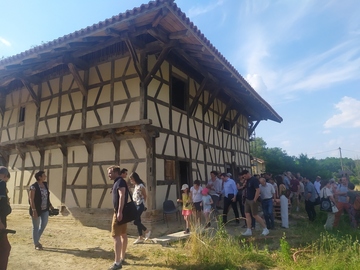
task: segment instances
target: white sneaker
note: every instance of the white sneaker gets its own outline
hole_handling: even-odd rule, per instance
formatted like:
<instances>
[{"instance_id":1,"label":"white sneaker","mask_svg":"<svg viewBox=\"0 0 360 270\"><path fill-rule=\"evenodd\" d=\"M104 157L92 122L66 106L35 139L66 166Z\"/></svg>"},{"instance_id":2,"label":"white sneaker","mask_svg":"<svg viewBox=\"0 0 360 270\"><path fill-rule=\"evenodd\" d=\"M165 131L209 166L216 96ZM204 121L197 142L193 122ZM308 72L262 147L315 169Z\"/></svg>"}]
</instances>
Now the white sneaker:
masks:
<instances>
[{"instance_id":1,"label":"white sneaker","mask_svg":"<svg viewBox=\"0 0 360 270\"><path fill-rule=\"evenodd\" d=\"M147 241L150 237L151 233L151 230L149 230L145 235L145 239L143 240Z\"/></svg>"},{"instance_id":2,"label":"white sneaker","mask_svg":"<svg viewBox=\"0 0 360 270\"><path fill-rule=\"evenodd\" d=\"M269 230L266 228L264 228L262 234L263 235L265 236L269 234Z\"/></svg>"},{"instance_id":3,"label":"white sneaker","mask_svg":"<svg viewBox=\"0 0 360 270\"><path fill-rule=\"evenodd\" d=\"M244 236L251 236L252 234L252 230L251 229L247 229L244 233L241 234Z\"/></svg>"},{"instance_id":4,"label":"white sneaker","mask_svg":"<svg viewBox=\"0 0 360 270\"><path fill-rule=\"evenodd\" d=\"M133 243L134 244L138 244L144 242L144 240L142 239L138 239L140 238L136 239Z\"/></svg>"}]
</instances>

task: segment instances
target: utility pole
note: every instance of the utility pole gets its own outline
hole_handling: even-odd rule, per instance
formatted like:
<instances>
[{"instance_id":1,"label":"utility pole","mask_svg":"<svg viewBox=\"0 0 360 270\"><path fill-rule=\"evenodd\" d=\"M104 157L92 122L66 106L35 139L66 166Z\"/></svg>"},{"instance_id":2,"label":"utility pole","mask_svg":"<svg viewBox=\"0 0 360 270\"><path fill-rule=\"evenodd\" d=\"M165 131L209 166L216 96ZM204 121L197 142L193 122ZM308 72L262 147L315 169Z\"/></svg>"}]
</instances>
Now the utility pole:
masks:
<instances>
[{"instance_id":1,"label":"utility pole","mask_svg":"<svg viewBox=\"0 0 360 270\"><path fill-rule=\"evenodd\" d=\"M343 174L344 171L342 159L342 156L341 147L337 148L339 149L340 156L341 168Z\"/></svg>"}]
</instances>

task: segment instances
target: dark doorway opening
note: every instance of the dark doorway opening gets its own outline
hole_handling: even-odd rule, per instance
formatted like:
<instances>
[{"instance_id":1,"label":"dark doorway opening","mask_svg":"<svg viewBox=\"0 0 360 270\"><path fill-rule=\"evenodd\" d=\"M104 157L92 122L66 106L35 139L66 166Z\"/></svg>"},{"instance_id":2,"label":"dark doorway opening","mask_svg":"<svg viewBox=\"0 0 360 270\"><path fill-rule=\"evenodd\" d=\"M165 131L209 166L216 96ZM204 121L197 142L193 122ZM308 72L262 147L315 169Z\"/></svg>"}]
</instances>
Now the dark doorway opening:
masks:
<instances>
[{"instance_id":1,"label":"dark doorway opening","mask_svg":"<svg viewBox=\"0 0 360 270\"><path fill-rule=\"evenodd\" d=\"M192 185L192 180L190 176L190 163L188 162L183 161L179 161L179 171L180 187L180 191L181 191L181 187L183 184L187 184L189 185L189 189Z\"/></svg>"}]
</instances>

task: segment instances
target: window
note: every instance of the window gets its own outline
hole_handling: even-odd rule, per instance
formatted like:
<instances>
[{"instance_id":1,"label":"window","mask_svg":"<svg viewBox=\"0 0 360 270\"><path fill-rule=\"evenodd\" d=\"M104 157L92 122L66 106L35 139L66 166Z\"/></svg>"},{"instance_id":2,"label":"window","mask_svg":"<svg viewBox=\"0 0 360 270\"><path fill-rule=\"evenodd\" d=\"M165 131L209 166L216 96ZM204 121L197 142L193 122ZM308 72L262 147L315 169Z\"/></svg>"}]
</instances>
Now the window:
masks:
<instances>
[{"instance_id":1,"label":"window","mask_svg":"<svg viewBox=\"0 0 360 270\"><path fill-rule=\"evenodd\" d=\"M177 77L172 76L171 91L171 105L177 108L185 111L186 109L186 85L185 81L182 80L177 78Z\"/></svg>"},{"instance_id":2,"label":"window","mask_svg":"<svg viewBox=\"0 0 360 270\"><path fill-rule=\"evenodd\" d=\"M231 130L230 123L228 120L224 120L223 125L223 129L226 130L230 131Z\"/></svg>"},{"instance_id":3,"label":"window","mask_svg":"<svg viewBox=\"0 0 360 270\"><path fill-rule=\"evenodd\" d=\"M19 123L24 122L25 116L25 107L20 107L19 118Z\"/></svg>"},{"instance_id":4,"label":"window","mask_svg":"<svg viewBox=\"0 0 360 270\"><path fill-rule=\"evenodd\" d=\"M174 181L175 179L175 160L165 160L165 180L170 181Z\"/></svg>"}]
</instances>

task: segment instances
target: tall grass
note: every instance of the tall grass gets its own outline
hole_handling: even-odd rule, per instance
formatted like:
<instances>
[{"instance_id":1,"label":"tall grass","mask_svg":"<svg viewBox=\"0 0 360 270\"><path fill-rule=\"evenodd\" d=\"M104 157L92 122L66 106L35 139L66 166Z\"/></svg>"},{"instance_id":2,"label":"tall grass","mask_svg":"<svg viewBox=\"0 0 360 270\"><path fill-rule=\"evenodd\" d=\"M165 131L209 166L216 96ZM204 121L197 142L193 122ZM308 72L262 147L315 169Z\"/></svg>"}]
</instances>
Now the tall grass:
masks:
<instances>
[{"instance_id":1,"label":"tall grass","mask_svg":"<svg viewBox=\"0 0 360 270\"><path fill-rule=\"evenodd\" d=\"M226 269L230 270L241 269L324 269L329 270L344 269L349 270L356 269L360 269L360 244L358 240L356 231L349 233L345 230L343 231L323 232L318 224L312 224L304 226L305 222L299 222L295 229L287 231L288 235L292 235L292 239L288 239L285 233L277 239L278 243L278 249L269 250L266 239L252 238L254 237L246 238L239 236L230 236L221 224L216 230L208 230L204 231L198 228L190 235L189 239L181 244L183 253L179 254L178 252L170 251L168 255L168 263L176 269L202 269L217 270ZM298 237L294 243L294 235L299 234L301 242Z\"/></svg>"}]
</instances>

